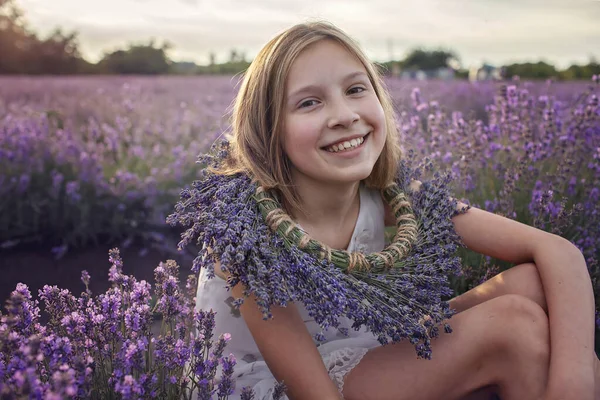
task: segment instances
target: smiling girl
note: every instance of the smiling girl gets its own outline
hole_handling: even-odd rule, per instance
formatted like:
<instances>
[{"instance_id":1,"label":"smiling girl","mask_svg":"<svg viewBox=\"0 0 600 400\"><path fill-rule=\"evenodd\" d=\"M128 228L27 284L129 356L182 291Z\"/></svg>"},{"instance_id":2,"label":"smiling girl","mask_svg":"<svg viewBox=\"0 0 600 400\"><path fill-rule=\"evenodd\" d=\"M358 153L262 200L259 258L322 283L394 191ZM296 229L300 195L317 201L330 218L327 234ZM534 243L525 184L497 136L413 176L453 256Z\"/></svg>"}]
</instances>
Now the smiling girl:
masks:
<instances>
[{"instance_id":1,"label":"smiling girl","mask_svg":"<svg viewBox=\"0 0 600 400\"><path fill-rule=\"evenodd\" d=\"M597 361L593 352L594 332L594 297L583 255L568 240L473 207L451 218L457 234L471 250L516 264L513 268L449 302L457 313L451 318L452 332L431 341L432 360L416 358L413 344L406 341L382 345L368 329L350 330L348 336L332 333L318 347L312 336L320 329L302 302L289 302L286 307L272 306L272 319L264 320L255 295L249 295L239 309L232 306L248 289L240 281L230 292L223 287L231 274L217 262L214 266L215 278L204 267L200 272L196 308L216 311L216 331L232 333L228 348L236 357L237 400L241 387L252 386L258 399L270 398L275 381L284 381L289 399L397 400L402 399L464 399L477 393L497 392L503 399L593 399ZM288 218L311 238L323 244L324 248L364 254L379 252L384 248L384 228L395 225L394 209L380 195L394 179L401 156L392 103L377 71L353 40L331 24L319 22L297 25L276 36L261 50L246 73L234 106L230 156L220 169L221 174L246 173L264 189L276 191ZM411 187L417 192L421 182L415 181ZM342 322L349 328L353 321L346 319Z\"/></svg>"}]
</instances>

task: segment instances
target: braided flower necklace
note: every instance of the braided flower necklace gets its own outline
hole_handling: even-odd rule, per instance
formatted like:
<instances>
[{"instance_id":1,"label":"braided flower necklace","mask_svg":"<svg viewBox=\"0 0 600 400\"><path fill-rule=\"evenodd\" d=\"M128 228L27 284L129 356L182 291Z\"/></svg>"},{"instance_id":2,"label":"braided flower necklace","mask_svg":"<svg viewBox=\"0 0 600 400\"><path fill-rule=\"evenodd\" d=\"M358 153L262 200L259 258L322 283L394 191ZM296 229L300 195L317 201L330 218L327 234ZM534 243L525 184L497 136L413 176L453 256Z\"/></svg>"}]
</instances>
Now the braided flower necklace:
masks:
<instances>
[{"instance_id":1,"label":"braided flower necklace","mask_svg":"<svg viewBox=\"0 0 600 400\"><path fill-rule=\"evenodd\" d=\"M422 170L433 171L432 163L426 160L420 167L410 169L415 157L411 151L399 166L399 171L394 183L380 192L395 214L397 231L391 244L380 252L369 254L332 249L309 236L284 212L274 193L264 189L246 174L225 175L212 173L209 168L203 168L199 179L181 192L181 199L166 221L172 225L179 224L186 228L178 245L180 249L192 244L198 246L198 256L193 262L192 271L197 274L200 268L206 268L208 279L213 279L215 262L219 261L223 271L228 271L227 290L242 282L245 289L243 298L234 299L233 306L238 308L249 295L253 294L265 320L273 317L269 309L274 305L285 307L289 301L301 302L323 330L313 337L318 343L325 340L324 332L332 327L345 336L349 331L339 325L342 317L350 319L355 330L365 326L383 345L407 339L413 344L419 357L431 358L430 340L439 335L439 328L442 323L446 332L452 331L445 321L454 314L445 299L453 294L447 277L460 271L460 259L455 252L463 243L455 232L451 217L468 209L458 211L449 191L449 174L434 173L429 181L420 177ZM201 155L198 162L204 166L218 168L228 155L229 143L224 140L215 144L207 154ZM409 185L415 178L423 181L419 191L413 191Z\"/></svg>"},{"instance_id":2,"label":"braided flower necklace","mask_svg":"<svg viewBox=\"0 0 600 400\"><path fill-rule=\"evenodd\" d=\"M350 273L355 269L376 272L387 271L410 252L411 247L417 237L417 224L410 205L405 196L395 183L387 187L382 193L396 216L396 222L397 232L392 242L387 248L380 252L365 255L359 252L350 252L343 250L332 249L328 246L312 238L298 226L282 208L280 204L270 192L264 190L261 186L257 186L255 198L259 208L269 227L283 237L289 245L295 246L321 259L325 258L339 268Z\"/></svg>"}]
</instances>

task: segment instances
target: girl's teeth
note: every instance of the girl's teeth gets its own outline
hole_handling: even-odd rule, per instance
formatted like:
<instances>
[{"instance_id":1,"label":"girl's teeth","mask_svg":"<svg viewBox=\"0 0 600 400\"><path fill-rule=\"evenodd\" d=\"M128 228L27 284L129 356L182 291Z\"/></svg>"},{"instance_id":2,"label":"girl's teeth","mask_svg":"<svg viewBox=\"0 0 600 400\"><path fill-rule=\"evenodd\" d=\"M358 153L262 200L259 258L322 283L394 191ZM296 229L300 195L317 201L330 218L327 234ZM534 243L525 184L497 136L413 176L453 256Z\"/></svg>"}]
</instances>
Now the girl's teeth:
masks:
<instances>
[{"instance_id":1,"label":"girl's teeth","mask_svg":"<svg viewBox=\"0 0 600 400\"><path fill-rule=\"evenodd\" d=\"M361 138L357 139L353 139L350 141L346 141L342 143L333 145L328 148L327 151L332 152L336 152L356 147L363 143L364 142L364 138Z\"/></svg>"}]
</instances>

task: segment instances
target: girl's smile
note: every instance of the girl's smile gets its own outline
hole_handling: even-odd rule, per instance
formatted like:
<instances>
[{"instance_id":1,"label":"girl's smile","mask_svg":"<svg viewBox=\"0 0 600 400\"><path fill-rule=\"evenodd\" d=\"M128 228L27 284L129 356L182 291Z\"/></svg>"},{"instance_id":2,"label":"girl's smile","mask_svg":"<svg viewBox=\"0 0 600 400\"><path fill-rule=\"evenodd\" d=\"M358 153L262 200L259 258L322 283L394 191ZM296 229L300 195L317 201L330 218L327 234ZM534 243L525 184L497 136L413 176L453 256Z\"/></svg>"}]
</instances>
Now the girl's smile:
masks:
<instances>
[{"instance_id":1,"label":"girl's smile","mask_svg":"<svg viewBox=\"0 0 600 400\"><path fill-rule=\"evenodd\" d=\"M353 137L345 138L329 146L322 147L322 149L337 156L347 158L352 158L358 155L363 149L370 134L370 132L363 136L357 136Z\"/></svg>"}]
</instances>

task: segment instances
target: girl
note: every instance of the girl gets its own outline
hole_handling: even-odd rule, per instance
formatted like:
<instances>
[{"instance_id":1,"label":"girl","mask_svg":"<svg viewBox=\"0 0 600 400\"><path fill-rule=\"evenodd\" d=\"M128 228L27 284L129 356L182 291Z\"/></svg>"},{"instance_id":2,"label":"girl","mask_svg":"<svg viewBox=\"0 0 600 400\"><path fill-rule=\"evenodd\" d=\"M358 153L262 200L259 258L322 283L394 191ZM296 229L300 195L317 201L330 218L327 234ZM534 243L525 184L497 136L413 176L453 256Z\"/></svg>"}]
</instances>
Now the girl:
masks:
<instances>
[{"instance_id":1,"label":"girl","mask_svg":"<svg viewBox=\"0 0 600 400\"><path fill-rule=\"evenodd\" d=\"M413 345L405 341L384 346L368 330L351 331L348 336L330 334L317 348L311 336L319 329L302 303L291 302L285 307L271 307L273 319L263 320L255 295L248 297L239 309L233 306L246 289L240 281L229 293L223 286L230 273L216 262L213 275L203 268L200 272L196 308L216 311L216 331L232 333L227 349L235 355L236 400L243 386L252 386L258 399L270 398L275 381L284 381L289 399L395 400L400 399L464 399L491 387L503 399L593 399L598 362L593 352L594 336L594 301L591 283L582 253L566 239L472 207L452 218L456 231L468 249L517 264L511 269L449 302L457 314L451 318L453 332L432 341L432 360L415 359ZM379 74L353 40L331 24L319 22L296 25L275 37L261 50L245 75L233 112L231 155L219 173L245 172L264 188L276 190L289 217L309 236L331 248L369 254L384 249L384 226L394 225L394 214L379 194L394 177L400 156L392 106ZM419 190L420 181L413 182L413 190Z\"/></svg>"}]
</instances>

